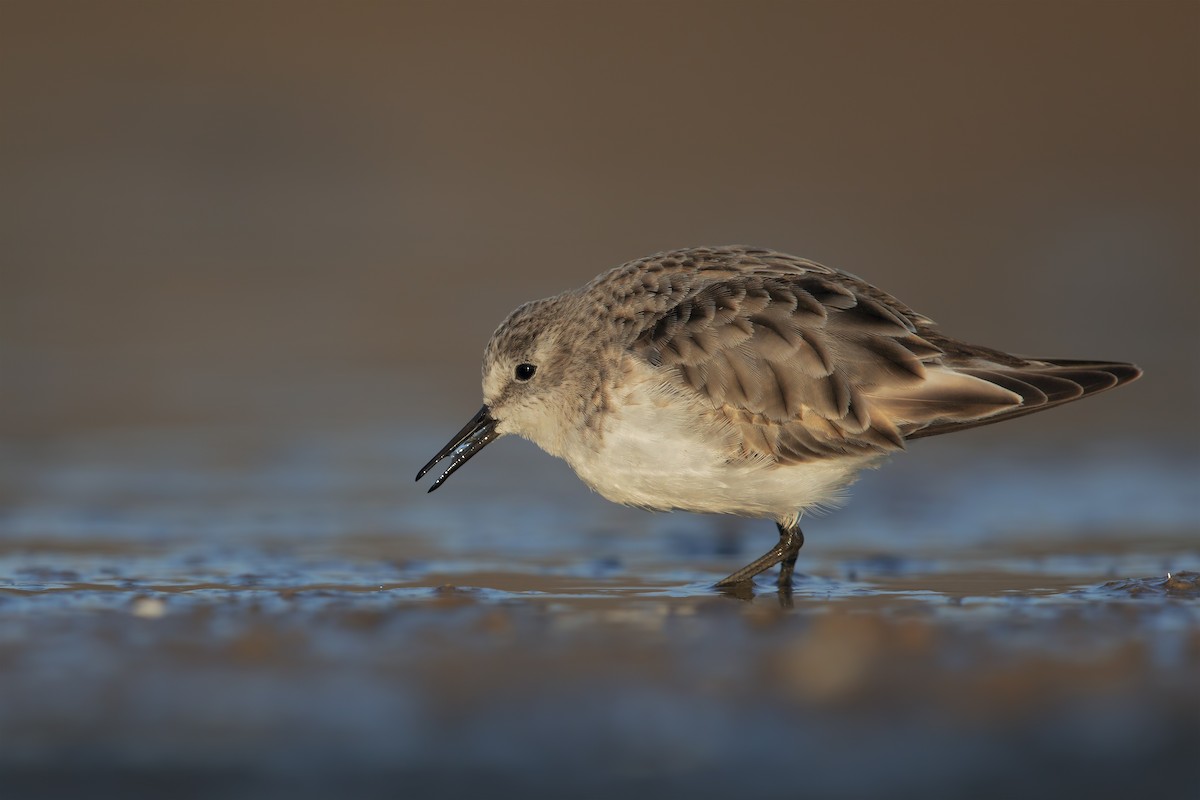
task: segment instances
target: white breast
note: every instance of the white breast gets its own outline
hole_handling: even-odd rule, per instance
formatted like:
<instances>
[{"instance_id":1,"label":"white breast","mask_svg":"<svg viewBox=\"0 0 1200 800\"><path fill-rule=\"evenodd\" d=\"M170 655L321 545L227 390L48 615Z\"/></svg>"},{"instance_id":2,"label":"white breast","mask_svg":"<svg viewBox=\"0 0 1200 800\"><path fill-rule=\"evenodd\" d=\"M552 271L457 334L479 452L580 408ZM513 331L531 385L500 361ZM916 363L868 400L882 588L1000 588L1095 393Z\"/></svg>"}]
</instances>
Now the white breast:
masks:
<instances>
[{"instance_id":1,"label":"white breast","mask_svg":"<svg viewBox=\"0 0 1200 800\"><path fill-rule=\"evenodd\" d=\"M606 498L618 503L658 510L680 510L793 520L807 507L836 504L843 489L852 483L858 471L879 458L841 457L787 466L742 457L735 429L705 412L700 400L665 388L650 373L628 383L614 396L599 430L582 430L563 455L583 481Z\"/></svg>"}]
</instances>

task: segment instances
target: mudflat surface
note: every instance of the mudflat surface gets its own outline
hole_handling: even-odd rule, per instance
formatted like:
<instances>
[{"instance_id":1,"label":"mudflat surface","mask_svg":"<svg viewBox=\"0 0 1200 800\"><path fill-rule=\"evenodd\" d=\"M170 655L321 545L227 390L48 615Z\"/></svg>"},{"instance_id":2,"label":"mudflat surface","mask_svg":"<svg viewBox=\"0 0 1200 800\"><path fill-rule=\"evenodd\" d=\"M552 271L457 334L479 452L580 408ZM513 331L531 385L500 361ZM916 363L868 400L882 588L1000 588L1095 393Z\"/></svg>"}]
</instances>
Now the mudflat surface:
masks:
<instances>
[{"instance_id":1,"label":"mudflat surface","mask_svg":"<svg viewBox=\"0 0 1200 800\"><path fill-rule=\"evenodd\" d=\"M393 796L414 791L478 792L493 796L931 796L1110 796L1194 790L1200 739L1200 547L1196 527L1198 462L1180 453L1114 448L1064 454L922 447L863 479L847 509L809 520L799 579L790 596L779 594L766 576L743 598L713 592L711 582L768 548L775 533L769 523L619 509L587 493L560 463L508 439L493 446L432 496L410 478L442 434L379 428L323 433L209 428L93 434L4 449L0 529L0 773L19 796L87 792L109 796L154 796L157 791L242 797Z\"/></svg>"}]
</instances>

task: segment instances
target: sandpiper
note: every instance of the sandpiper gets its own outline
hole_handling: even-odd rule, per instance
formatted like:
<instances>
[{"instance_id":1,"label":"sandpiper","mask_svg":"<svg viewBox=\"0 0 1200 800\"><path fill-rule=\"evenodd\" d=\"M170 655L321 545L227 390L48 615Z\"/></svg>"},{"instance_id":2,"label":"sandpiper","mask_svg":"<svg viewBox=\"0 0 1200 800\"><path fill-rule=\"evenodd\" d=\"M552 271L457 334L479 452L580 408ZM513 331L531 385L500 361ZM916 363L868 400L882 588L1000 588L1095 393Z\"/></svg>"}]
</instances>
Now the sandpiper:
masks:
<instances>
[{"instance_id":1,"label":"sandpiper","mask_svg":"<svg viewBox=\"0 0 1200 800\"><path fill-rule=\"evenodd\" d=\"M779 542L763 556L718 582L717 587L736 587L779 563L779 587L788 587L804 537L798 523L805 509L836 504L862 469L875 466L913 439L976 427L1047 409L1136 380L1141 369L1129 363L1022 357L948 338L931 320L852 274L768 249L730 246L689 248L656 254L610 269L582 288L520 306L498 327L484 351L482 408L417 475L418 480L447 457L450 464L428 490L432 491L490 442L506 434L518 434L566 461L588 486L613 502L655 510L682 510L774 519Z\"/></svg>"}]
</instances>

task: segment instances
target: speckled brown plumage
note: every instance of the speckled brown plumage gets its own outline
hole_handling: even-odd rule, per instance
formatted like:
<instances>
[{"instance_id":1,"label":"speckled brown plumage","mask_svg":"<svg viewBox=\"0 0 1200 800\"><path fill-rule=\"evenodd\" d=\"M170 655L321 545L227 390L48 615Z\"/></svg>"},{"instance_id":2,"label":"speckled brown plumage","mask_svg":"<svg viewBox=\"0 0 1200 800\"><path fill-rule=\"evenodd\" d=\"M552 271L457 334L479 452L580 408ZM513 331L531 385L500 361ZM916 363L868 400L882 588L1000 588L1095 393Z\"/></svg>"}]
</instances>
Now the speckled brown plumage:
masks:
<instances>
[{"instance_id":1,"label":"speckled brown plumage","mask_svg":"<svg viewBox=\"0 0 1200 800\"><path fill-rule=\"evenodd\" d=\"M872 467L913 439L989 424L1058 406L1137 379L1139 368L1121 362L1030 359L952 339L896 298L851 274L772 250L744 247L706 247L671 251L639 259L604 273L584 287L519 307L497 328L484 354L484 408L417 476L445 458L452 460L432 489L490 441L509 432L523 436L568 462L589 486L616 502L652 509L675 509L773 518L779 526L780 543L761 558L722 581L719 586L737 585L779 562L781 587L787 585L803 538L797 522L806 508L834 503L862 469Z\"/></svg>"},{"instance_id":2,"label":"speckled brown plumage","mask_svg":"<svg viewBox=\"0 0 1200 800\"><path fill-rule=\"evenodd\" d=\"M985 424L1049 408L1131 380L1140 373L1127 364L1029 359L953 340L939 333L931 320L853 275L789 255L756 248L728 247L679 250L641 259L602 275L583 291L603 298L603 312L628 321L629 351L654 366L668 368L676 381L702 394L744 432L746 453L768 456L782 463L795 463L830 454L902 448L907 440ZM930 371L969 378L930 380Z\"/></svg>"}]
</instances>

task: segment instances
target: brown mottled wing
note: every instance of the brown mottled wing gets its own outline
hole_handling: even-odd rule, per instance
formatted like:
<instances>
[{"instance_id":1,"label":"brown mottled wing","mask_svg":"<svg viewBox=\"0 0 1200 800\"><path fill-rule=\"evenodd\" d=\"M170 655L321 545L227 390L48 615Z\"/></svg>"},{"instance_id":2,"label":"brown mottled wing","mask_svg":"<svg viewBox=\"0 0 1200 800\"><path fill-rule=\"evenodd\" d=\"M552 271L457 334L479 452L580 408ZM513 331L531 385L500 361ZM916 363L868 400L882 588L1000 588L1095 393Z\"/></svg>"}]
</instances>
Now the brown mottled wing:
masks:
<instances>
[{"instance_id":1,"label":"brown mottled wing","mask_svg":"<svg viewBox=\"0 0 1200 800\"><path fill-rule=\"evenodd\" d=\"M728 255L703 273L671 268L657 281L671 290L658 296L659 308L638 318L630 352L656 366L667 368L670 383L699 392L740 431L746 457L796 463L827 455L883 453L904 447L904 440L977 426L1047 408L1132 380L1140 373L1131 365L1057 361L1030 361L998 351L966 345L938 334L931 322L857 277L797 259L778 264L735 250L737 264L726 270ZM650 280L638 290L654 294Z\"/></svg>"},{"instance_id":2,"label":"brown mottled wing","mask_svg":"<svg viewBox=\"0 0 1200 800\"><path fill-rule=\"evenodd\" d=\"M875 395L910 392L928 381L928 362L942 353L917 333L917 318L897 303L893 306L859 289L857 280L823 268L813 271L743 270L732 276L697 282L684 298L646 323L630 349L654 366L668 367L671 381L701 393L741 431L746 457L767 457L786 464L838 453L885 452L903 447L904 431L881 409ZM962 386L958 401L989 407L1014 401L1011 392L972 378Z\"/></svg>"}]
</instances>

